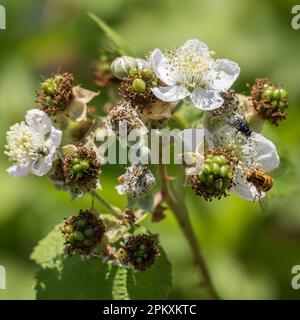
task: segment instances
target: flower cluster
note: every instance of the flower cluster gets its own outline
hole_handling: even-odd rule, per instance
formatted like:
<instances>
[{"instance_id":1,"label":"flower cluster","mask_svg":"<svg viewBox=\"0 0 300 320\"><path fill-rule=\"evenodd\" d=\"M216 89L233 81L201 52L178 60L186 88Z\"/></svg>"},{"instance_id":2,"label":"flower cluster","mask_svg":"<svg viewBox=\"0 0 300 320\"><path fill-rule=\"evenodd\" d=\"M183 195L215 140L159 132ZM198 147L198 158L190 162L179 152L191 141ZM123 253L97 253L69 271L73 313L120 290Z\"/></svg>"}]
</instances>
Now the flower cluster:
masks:
<instances>
[{"instance_id":1,"label":"flower cluster","mask_svg":"<svg viewBox=\"0 0 300 320\"><path fill-rule=\"evenodd\" d=\"M143 59L104 50L94 69L95 83L102 88L109 88L109 98L103 109L108 113L103 117L95 104L94 108L87 105L99 94L75 85L75 76L69 73L56 73L42 82L36 93L36 108L28 111L24 122L13 125L7 133L6 153L12 165L6 171L13 176L24 176L30 173L39 176L46 175L58 189L70 192L72 199L88 195L92 198L91 209L81 211L77 214L66 219L61 229L65 244L65 251L69 254L79 254L83 256L100 255L106 261L137 270L144 270L154 265L159 253L159 238L145 232L136 233L140 222L151 212L159 215L160 219L154 217L151 221L159 221L165 216L163 202L171 199L165 194L169 189L181 190L182 185L176 188L165 186L178 180L166 175L160 162L160 186L150 166L143 161L149 157L148 141L152 130L166 129L178 125L190 128L190 119L187 115L194 106L196 128L203 132L204 141L187 152L195 160L191 165L183 164L187 177L185 186L191 186L196 195L209 201L226 197L232 192L247 200L260 201L271 189L274 182L272 174L279 166L280 161L274 144L259 133L265 120L276 125L287 116L288 103L286 90L267 79L257 79L248 96L237 94L231 87L239 76L240 69L237 63L226 59L217 59L207 45L197 40L189 40L181 46L164 52L156 48ZM97 191L101 189L99 178L105 171L105 161L98 139L104 129L109 137L114 135L124 149L133 147L126 139L136 129L140 134L136 161L130 161L119 178L115 193L127 196L127 206L121 209L103 199ZM110 213L97 213L94 203L97 199ZM178 199L184 197L178 193ZM178 183L184 184L179 178Z\"/></svg>"}]
</instances>

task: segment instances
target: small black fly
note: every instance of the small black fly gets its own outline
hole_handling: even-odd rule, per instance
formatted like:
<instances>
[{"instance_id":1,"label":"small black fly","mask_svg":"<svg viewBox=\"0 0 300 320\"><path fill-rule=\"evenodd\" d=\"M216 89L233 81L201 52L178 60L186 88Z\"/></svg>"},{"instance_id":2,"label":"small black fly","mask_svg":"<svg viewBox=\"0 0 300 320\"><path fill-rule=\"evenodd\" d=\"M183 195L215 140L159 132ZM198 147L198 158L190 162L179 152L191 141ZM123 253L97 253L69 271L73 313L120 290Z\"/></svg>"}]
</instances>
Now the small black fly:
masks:
<instances>
[{"instance_id":1,"label":"small black fly","mask_svg":"<svg viewBox=\"0 0 300 320\"><path fill-rule=\"evenodd\" d=\"M251 136L252 132L250 129L248 124L245 119L240 118L240 117L237 116L232 120L230 122L237 130L237 132L240 132L248 138Z\"/></svg>"}]
</instances>

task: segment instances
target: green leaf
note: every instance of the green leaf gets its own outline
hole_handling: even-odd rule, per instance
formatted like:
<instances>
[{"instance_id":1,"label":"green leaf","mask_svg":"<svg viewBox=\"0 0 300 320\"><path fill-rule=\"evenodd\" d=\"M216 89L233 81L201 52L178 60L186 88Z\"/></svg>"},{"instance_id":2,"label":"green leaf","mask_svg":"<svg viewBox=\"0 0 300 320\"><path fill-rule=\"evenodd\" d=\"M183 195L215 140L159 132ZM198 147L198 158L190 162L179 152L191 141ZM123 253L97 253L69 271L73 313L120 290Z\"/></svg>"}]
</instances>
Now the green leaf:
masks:
<instances>
[{"instance_id":1,"label":"green leaf","mask_svg":"<svg viewBox=\"0 0 300 320\"><path fill-rule=\"evenodd\" d=\"M136 300L141 299L148 300L155 299L162 300L167 298L172 284L172 270L170 262L169 262L163 249L160 246L160 256L157 260L154 266L144 271L139 272L135 272L131 270L127 275L127 288L128 294L131 300Z\"/></svg>"},{"instance_id":2,"label":"green leaf","mask_svg":"<svg viewBox=\"0 0 300 320\"><path fill-rule=\"evenodd\" d=\"M36 282L35 287L37 299L41 300L62 299L119 299L123 300L132 299L166 299L171 288L172 279L170 262L167 259L165 252L160 248L161 253L154 266L144 271L136 272L130 269L124 269L111 263L104 263L101 258L82 259L78 256L70 256L63 254L63 240L58 226L41 241L35 249L31 257L41 267L36 276Z\"/></svg>"},{"instance_id":3,"label":"green leaf","mask_svg":"<svg viewBox=\"0 0 300 320\"><path fill-rule=\"evenodd\" d=\"M63 246L64 241L62 235L59 231L60 226L56 226L44 239L42 239L34 249L32 254L31 254L30 258L38 264L44 267L50 267L57 266L56 262L58 257L62 255L64 251Z\"/></svg>"},{"instance_id":4,"label":"green leaf","mask_svg":"<svg viewBox=\"0 0 300 320\"><path fill-rule=\"evenodd\" d=\"M120 55L128 55L130 51L127 46L126 44L118 34L101 19L95 15L91 13L88 13L88 15L98 26L105 34L107 37L113 44Z\"/></svg>"},{"instance_id":5,"label":"green leaf","mask_svg":"<svg viewBox=\"0 0 300 320\"><path fill-rule=\"evenodd\" d=\"M113 281L117 268L111 265L103 263L100 258L83 260L78 256L67 257L69 256L60 256L62 268L54 268L56 267L41 269L36 276L36 283L35 287L36 293L36 298L39 300L49 300L56 299L61 300L70 299L74 300L83 299L89 299L93 300L100 299L113 299L112 293Z\"/></svg>"}]
</instances>

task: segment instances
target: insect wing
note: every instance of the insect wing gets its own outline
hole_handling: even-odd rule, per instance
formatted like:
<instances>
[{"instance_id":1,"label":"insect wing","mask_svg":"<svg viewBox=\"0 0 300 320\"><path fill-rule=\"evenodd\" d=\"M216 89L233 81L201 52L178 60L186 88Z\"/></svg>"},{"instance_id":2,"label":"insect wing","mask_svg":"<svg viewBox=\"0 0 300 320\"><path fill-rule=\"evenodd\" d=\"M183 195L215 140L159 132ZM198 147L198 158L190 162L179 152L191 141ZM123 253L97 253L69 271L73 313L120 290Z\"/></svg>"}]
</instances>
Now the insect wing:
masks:
<instances>
[{"instance_id":1,"label":"insect wing","mask_svg":"<svg viewBox=\"0 0 300 320\"><path fill-rule=\"evenodd\" d=\"M269 203L268 199L268 195L266 194L264 197L259 199L259 204L260 208L263 213L267 213L268 211L268 206L269 208L268 203Z\"/></svg>"},{"instance_id":2,"label":"insect wing","mask_svg":"<svg viewBox=\"0 0 300 320\"><path fill-rule=\"evenodd\" d=\"M271 172L271 176L274 178L277 178L283 175L284 175L288 168L288 162L283 159L282 159L278 168Z\"/></svg>"}]
</instances>

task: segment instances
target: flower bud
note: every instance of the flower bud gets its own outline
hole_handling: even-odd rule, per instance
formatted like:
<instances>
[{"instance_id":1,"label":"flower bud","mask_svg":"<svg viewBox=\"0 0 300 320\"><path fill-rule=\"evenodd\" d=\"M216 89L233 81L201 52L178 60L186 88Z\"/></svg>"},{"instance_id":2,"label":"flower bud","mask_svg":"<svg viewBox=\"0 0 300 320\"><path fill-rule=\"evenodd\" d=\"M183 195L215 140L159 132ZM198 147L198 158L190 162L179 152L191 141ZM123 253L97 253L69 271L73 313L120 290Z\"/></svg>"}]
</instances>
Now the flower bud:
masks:
<instances>
[{"instance_id":1,"label":"flower bud","mask_svg":"<svg viewBox=\"0 0 300 320\"><path fill-rule=\"evenodd\" d=\"M129 56L121 56L123 57L119 57L114 60L111 65L111 71L115 77L121 80L128 75L129 75L130 70L136 68L137 64L136 59L133 58Z\"/></svg>"}]
</instances>

